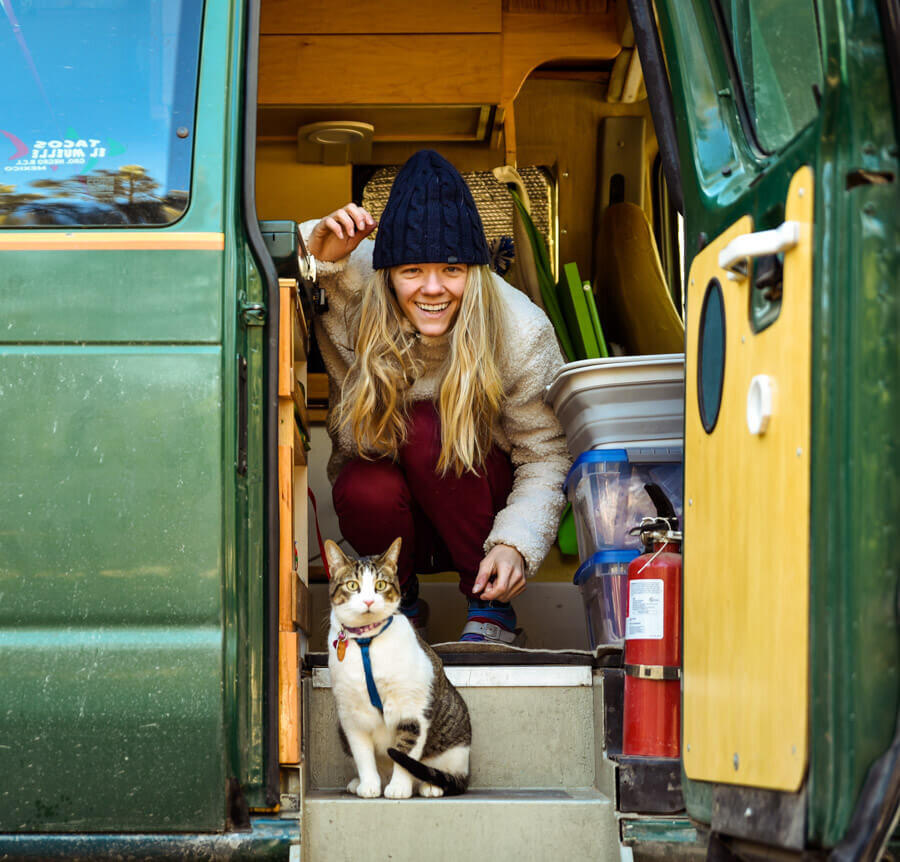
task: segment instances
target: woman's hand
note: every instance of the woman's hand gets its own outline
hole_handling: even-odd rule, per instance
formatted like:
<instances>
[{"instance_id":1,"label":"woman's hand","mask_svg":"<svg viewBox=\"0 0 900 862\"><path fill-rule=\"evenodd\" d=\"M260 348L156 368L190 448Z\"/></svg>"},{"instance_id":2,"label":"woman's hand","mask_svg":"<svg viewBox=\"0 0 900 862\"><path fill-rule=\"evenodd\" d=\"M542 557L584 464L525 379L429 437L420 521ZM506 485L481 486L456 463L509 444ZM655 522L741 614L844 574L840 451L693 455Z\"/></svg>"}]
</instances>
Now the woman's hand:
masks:
<instances>
[{"instance_id":1,"label":"woman's hand","mask_svg":"<svg viewBox=\"0 0 900 862\"><path fill-rule=\"evenodd\" d=\"M320 221L314 228L307 244L309 252L318 259L324 261L336 261L352 252L366 236L370 234L376 227L375 221L367 211L353 203L349 203Z\"/></svg>"},{"instance_id":2,"label":"woman's hand","mask_svg":"<svg viewBox=\"0 0 900 862\"><path fill-rule=\"evenodd\" d=\"M524 558L513 546L498 544L491 549L480 564L472 593L483 599L508 602L524 591L526 587Z\"/></svg>"}]
</instances>

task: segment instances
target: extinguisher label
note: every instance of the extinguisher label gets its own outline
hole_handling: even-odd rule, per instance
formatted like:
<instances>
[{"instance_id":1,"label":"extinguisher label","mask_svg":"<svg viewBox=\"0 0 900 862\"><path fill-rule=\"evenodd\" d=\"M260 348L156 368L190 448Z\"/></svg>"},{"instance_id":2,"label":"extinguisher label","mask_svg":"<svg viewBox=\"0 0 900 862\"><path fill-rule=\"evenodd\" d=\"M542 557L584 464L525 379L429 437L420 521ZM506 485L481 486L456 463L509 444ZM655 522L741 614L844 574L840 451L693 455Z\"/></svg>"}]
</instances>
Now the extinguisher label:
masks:
<instances>
[{"instance_id":1,"label":"extinguisher label","mask_svg":"<svg viewBox=\"0 0 900 862\"><path fill-rule=\"evenodd\" d=\"M662 579L639 579L629 581L629 612L626 622L626 639L662 639L664 635L664 584Z\"/></svg>"}]
</instances>

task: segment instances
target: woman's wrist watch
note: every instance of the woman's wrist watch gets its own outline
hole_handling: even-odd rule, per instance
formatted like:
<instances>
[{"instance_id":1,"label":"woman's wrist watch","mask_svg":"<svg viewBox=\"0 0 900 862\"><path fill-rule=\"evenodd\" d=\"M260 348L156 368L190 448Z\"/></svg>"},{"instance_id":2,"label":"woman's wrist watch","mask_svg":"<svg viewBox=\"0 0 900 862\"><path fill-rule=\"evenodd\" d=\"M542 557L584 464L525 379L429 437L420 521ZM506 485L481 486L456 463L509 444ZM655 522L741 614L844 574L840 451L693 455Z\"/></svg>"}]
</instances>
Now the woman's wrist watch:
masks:
<instances>
[{"instance_id":1,"label":"woman's wrist watch","mask_svg":"<svg viewBox=\"0 0 900 862\"><path fill-rule=\"evenodd\" d=\"M297 225L297 235L299 252L298 259L300 275L305 280L311 283L315 283L317 278L316 258L309 252L303 238L299 225Z\"/></svg>"},{"instance_id":2,"label":"woman's wrist watch","mask_svg":"<svg viewBox=\"0 0 900 862\"><path fill-rule=\"evenodd\" d=\"M321 314L328 311L328 302L324 287L317 284L317 261L313 254L308 250L300 230L301 226L297 225L298 253L298 267L301 278L312 286L310 292L314 311Z\"/></svg>"}]
</instances>

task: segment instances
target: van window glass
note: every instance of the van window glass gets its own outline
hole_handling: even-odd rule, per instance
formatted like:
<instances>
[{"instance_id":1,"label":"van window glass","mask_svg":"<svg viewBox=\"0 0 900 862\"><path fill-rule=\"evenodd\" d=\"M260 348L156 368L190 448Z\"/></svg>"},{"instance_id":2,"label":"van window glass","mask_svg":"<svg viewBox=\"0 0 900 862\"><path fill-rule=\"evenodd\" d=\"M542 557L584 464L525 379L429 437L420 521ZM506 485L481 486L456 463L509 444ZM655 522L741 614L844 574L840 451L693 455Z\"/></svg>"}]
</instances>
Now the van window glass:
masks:
<instances>
[{"instance_id":1,"label":"van window glass","mask_svg":"<svg viewBox=\"0 0 900 862\"><path fill-rule=\"evenodd\" d=\"M726 176L731 174L740 161L728 124L727 112L723 110L711 61L715 48L706 41L707 31L700 25L704 12L703 0L684 1L659 7L665 9L674 42L670 60L670 74L679 76L685 97L686 121L689 127L689 142L698 179L705 189L711 190Z\"/></svg>"},{"instance_id":2,"label":"van window glass","mask_svg":"<svg viewBox=\"0 0 900 862\"><path fill-rule=\"evenodd\" d=\"M766 152L777 152L816 117L818 110L816 93L822 92L823 76L815 10L812 0L718 0L730 42L748 114L761 149Z\"/></svg>"},{"instance_id":3,"label":"van window glass","mask_svg":"<svg viewBox=\"0 0 900 862\"><path fill-rule=\"evenodd\" d=\"M203 0L29 0L25 2L0 1L0 74L4 83L4 110L0 115L0 227L63 226L163 225L173 222L185 212L189 201L200 34Z\"/></svg>"}]
</instances>

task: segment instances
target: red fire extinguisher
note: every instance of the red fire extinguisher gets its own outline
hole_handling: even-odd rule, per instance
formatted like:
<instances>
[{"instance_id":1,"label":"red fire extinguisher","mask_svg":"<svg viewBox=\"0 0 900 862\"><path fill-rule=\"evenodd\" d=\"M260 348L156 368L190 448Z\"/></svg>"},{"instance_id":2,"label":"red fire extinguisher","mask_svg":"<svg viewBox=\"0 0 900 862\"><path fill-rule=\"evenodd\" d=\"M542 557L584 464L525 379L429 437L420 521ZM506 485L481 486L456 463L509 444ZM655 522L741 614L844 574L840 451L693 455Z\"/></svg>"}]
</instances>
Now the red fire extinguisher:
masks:
<instances>
[{"instance_id":1,"label":"red fire extinguisher","mask_svg":"<svg viewBox=\"0 0 900 862\"><path fill-rule=\"evenodd\" d=\"M639 527L646 552L632 561L628 567L627 617L626 622L623 754L675 758L680 756L680 688L682 653L681 612L682 557L680 551L682 534L670 528L670 521L657 519Z\"/></svg>"}]
</instances>

